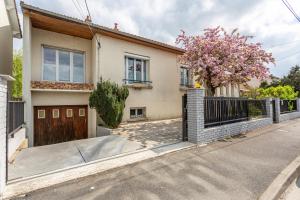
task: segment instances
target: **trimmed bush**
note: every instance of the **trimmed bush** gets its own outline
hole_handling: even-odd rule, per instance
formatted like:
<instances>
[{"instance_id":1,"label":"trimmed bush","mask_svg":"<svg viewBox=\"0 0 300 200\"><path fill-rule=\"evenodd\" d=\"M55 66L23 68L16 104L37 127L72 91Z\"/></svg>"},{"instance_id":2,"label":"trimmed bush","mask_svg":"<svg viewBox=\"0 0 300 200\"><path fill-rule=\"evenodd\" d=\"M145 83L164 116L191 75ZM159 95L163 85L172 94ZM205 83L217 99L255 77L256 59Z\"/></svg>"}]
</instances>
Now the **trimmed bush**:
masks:
<instances>
[{"instance_id":1,"label":"trimmed bush","mask_svg":"<svg viewBox=\"0 0 300 200\"><path fill-rule=\"evenodd\" d=\"M96 109L98 116L102 119L105 124L103 125L109 128L117 128L121 122L123 115L123 111L125 107L125 102L129 94L128 88L125 86L119 86L115 83L108 80L106 81L102 81L98 83L97 82L97 87L91 94L89 98L89 106Z\"/></svg>"}]
</instances>

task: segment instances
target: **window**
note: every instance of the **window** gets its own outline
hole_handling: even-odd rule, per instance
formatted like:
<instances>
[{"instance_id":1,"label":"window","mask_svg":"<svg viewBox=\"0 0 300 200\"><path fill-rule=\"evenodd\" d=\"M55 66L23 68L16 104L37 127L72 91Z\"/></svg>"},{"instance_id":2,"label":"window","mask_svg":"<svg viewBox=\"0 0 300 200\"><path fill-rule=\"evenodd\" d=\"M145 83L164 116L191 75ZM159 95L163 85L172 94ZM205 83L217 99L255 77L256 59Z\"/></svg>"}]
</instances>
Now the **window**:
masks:
<instances>
[{"instance_id":1,"label":"window","mask_svg":"<svg viewBox=\"0 0 300 200\"><path fill-rule=\"evenodd\" d=\"M53 109L52 112L52 117L55 118L59 118L59 109Z\"/></svg>"},{"instance_id":2,"label":"window","mask_svg":"<svg viewBox=\"0 0 300 200\"><path fill-rule=\"evenodd\" d=\"M85 110L86 109L83 108L79 109L79 115L80 117L84 117L85 115Z\"/></svg>"},{"instance_id":3,"label":"window","mask_svg":"<svg viewBox=\"0 0 300 200\"><path fill-rule=\"evenodd\" d=\"M144 118L146 116L145 113L145 108L130 108L130 118Z\"/></svg>"},{"instance_id":4,"label":"window","mask_svg":"<svg viewBox=\"0 0 300 200\"><path fill-rule=\"evenodd\" d=\"M73 117L73 109L68 109L67 108L66 113L67 118L69 118Z\"/></svg>"},{"instance_id":5,"label":"window","mask_svg":"<svg viewBox=\"0 0 300 200\"><path fill-rule=\"evenodd\" d=\"M52 81L72 82L83 83L84 81L84 53L80 52L72 52L72 51L56 49L48 47L43 47L43 80Z\"/></svg>"},{"instance_id":6,"label":"window","mask_svg":"<svg viewBox=\"0 0 300 200\"><path fill-rule=\"evenodd\" d=\"M45 119L45 110L38 110L38 119Z\"/></svg>"},{"instance_id":7,"label":"window","mask_svg":"<svg viewBox=\"0 0 300 200\"><path fill-rule=\"evenodd\" d=\"M149 61L145 59L129 57L130 56L125 56L126 75L126 83L137 83L135 82L142 83L147 83L148 81L148 65Z\"/></svg>"},{"instance_id":8,"label":"window","mask_svg":"<svg viewBox=\"0 0 300 200\"><path fill-rule=\"evenodd\" d=\"M183 86L189 86L191 81L190 78L190 74L188 69L184 67L180 67L180 85Z\"/></svg>"}]
</instances>

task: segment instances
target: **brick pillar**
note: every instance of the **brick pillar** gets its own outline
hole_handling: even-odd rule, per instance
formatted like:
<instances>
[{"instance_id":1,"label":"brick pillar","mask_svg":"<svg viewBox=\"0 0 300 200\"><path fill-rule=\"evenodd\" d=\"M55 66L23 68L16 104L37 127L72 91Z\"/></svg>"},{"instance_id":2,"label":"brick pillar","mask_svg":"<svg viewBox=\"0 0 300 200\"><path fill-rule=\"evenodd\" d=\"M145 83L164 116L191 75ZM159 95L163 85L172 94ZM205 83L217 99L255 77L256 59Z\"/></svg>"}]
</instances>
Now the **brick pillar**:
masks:
<instances>
[{"instance_id":1,"label":"brick pillar","mask_svg":"<svg viewBox=\"0 0 300 200\"><path fill-rule=\"evenodd\" d=\"M0 200L4 189L4 188L6 184L6 165L7 159L6 154L7 149L6 144L7 146L6 139L7 141L6 128L6 120L7 100L7 80L0 75Z\"/></svg>"},{"instance_id":2,"label":"brick pillar","mask_svg":"<svg viewBox=\"0 0 300 200\"><path fill-rule=\"evenodd\" d=\"M187 119L188 127L188 141L194 143L198 143L199 139L204 128L204 101L205 91L204 89L192 88L187 91L187 107L188 121Z\"/></svg>"},{"instance_id":3,"label":"brick pillar","mask_svg":"<svg viewBox=\"0 0 300 200\"><path fill-rule=\"evenodd\" d=\"M275 98L275 110L274 115L275 113L275 119L274 117L275 120L274 121L275 123L279 123L280 122L279 118L280 120L280 99L279 98Z\"/></svg>"},{"instance_id":4,"label":"brick pillar","mask_svg":"<svg viewBox=\"0 0 300 200\"><path fill-rule=\"evenodd\" d=\"M300 112L300 98L297 98L297 112Z\"/></svg>"},{"instance_id":5,"label":"brick pillar","mask_svg":"<svg viewBox=\"0 0 300 200\"><path fill-rule=\"evenodd\" d=\"M266 101L266 105L267 117L273 119L273 109L272 102L272 98L267 98Z\"/></svg>"}]
</instances>

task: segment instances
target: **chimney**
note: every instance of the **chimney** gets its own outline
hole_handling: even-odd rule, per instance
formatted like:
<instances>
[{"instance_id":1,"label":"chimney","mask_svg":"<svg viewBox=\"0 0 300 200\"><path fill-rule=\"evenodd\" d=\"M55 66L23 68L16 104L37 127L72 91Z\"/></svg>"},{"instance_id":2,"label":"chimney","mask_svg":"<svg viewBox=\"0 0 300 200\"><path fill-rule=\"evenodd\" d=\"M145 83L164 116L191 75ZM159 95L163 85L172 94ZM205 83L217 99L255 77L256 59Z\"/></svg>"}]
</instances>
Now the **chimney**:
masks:
<instances>
[{"instance_id":1,"label":"chimney","mask_svg":"<svg viewBox=\"0 0 300 200\"><path fill-rule=\"evenodd\" d=\"M85 19L85 22L91 23L92 21L90 16L88 14Z\"/></svg>"},{"instance_id":2,"label":"chimney","mask_svg":"<svg viewBox=\"0 0 300 200\"><path fill-rule=\"evenodd\" d=\"M114 23L114 29L115 31L119 31L118 27L118 23Z\"/></svg>"}]
</instances>

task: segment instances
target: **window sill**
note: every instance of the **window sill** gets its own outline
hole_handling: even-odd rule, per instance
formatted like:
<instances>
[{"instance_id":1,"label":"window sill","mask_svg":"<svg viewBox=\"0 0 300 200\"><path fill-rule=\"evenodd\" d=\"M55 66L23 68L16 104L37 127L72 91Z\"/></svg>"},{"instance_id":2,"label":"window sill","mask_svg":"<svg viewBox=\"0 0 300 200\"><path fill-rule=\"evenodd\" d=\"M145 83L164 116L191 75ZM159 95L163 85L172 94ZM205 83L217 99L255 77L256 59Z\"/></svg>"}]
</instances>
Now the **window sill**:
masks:
<instances>
[{"instance_id":1,"label":"window sill","mask_svg":"<svg viewBox=\"0 0 300 200\"><path fill-rule=\"evenodd\" d=\"M186 90L190 89L194 87L191 85L183 86L185 85L180 85L180 88L178 88L182 91L188 91Z\"/></svg>"},{"instance_id":2,"label":"window sill","mask_svg":"<svg viewBox=\"0 0 300 200\"><path fill-rule=\"evenodd\" d=\"M148 118L144 117L140 117L142 118L131 118L126 121L129 122L135 122L144 121L148 121Z\"/></svg>"},{"instance_id":3,"label":"window sill","mask_svg":"<svg viewBox=\"0 0 300 200\"><path fill-rule=\"evenodd\" d=\"M154 87L150 84L140 83L129 83L127 84L123 84L126 86L130 88L137 89L151 89Z\"/></svg>"}]
</instances>

